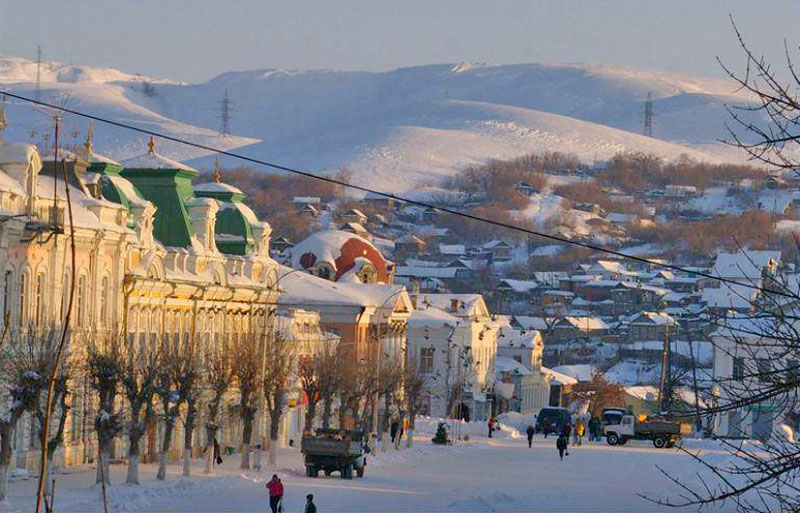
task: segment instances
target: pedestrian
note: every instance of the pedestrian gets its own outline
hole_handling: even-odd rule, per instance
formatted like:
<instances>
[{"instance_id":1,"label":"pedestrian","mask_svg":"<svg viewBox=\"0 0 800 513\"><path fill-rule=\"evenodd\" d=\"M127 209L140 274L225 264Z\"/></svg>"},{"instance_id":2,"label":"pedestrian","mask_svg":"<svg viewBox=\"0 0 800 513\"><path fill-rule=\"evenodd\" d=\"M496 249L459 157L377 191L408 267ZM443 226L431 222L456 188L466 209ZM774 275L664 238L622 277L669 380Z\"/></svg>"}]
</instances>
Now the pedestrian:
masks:
<instances>
[{"instance_id":1,"label":"pedestrian","mask_svg":"<svg viewBox=\"0 0 800 513\"><path fill-rule=\"evenodd\" d=\"M493 433L495 429L495 419L491 416L488 422L488 437L491 438L493 437Z\"/></svg>"},{"instance_id":2,"label":"pedestrian","mask_svg":"<svg viewBox=\"0 0 800 513\"><path fill-rule=\"evenodd\" d=\"M567 449L567 439L566 434L562 432L559 436L557 440L557 444L556 444L559 454L561 460L563 461L563 458ZM565 455L570 455L567 451Z\"/></svg>"},{"instance_id":3,"label":"pedestrian","mask_svg":"<svg viewBox=\"0 0 800 513\"><path fill-rule=\"evenodd\" d=\"M313 494L307 494L306 498L307 500L306 505L304 511L304 513L317 513L317 510L315 505L313 502Z\"/></svg>"},{"instance_id":4,"label":"pedestrian","mask_svg":"<svg viewBox=\"0 0 800 513\"><path fill-rule=\"evenodd\" d=\"M571 423L567 422L563 431L562 434L564 436L565 452L566 450L565 455L569 456L568 447L571 430Z\"/></svg>"},{"instance_id":5,"label":"pedestrian","mask_svg":"<svg viewBox=\"0 0 800 513\"><path fill-rule=\"evenodd\" d=\"M282 502L284 490L281 481L276 474L273 474L272 479L265 485L269 492L270 502L270 506L272 513L278 513L282 512Z\"/></svg>"},{"instance_id":6,"label":"pedestrian","mask_svg":"<svg viewBox=\"0 0 800 513\"><path fill-rule=\"evenodd\" d=\"M390 431L391 443L395 445L395 441L398 436L399 428L399 421L395 419L396 420L392 420L390 427Z\"/></svg>"},{"instance_id":7,"label":"pedestrian","mask_svg":"<svg viewBox=\"0 0 800 513\"><path fill-rule=\"evenodd\" d=\"M585 434L585 426L584 421L583 419L579 419L576 425L576 431L575 429L577 440L577 445L580 446L582 445L582 439Z\"/></svg>"},{"instance_id":8,"label":"pedestrian","mask_svg":"<svg viewBox=\"0 0 800 513\"><path fill-rule=\"evenodd\" d=\"M535 429L533 425L529 425L526 430L528 445L530 449L532 447L532 443L533 437L535 433Z\"/></svg>"},{"instance_id":9,"label":"pedestrian","mask_svg":"<svg viewBox=\"0 0 800 513\"><path fill-rule=\"evenodd\" d=\"M589 421L588 426L589 436L589 440L593 441L597 441L599 437L599 423L596 417L593 416Z\"/></svg>"}]
</instances>

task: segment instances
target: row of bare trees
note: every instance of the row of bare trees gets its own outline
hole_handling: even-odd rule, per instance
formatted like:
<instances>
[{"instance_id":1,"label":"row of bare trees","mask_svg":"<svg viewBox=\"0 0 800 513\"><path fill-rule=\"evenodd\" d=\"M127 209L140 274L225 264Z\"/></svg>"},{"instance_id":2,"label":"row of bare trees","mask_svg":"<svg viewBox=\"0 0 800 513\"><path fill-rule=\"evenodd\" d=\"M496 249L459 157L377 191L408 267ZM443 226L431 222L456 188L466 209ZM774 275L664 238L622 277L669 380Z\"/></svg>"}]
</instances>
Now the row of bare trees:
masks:
<instances>
[{"instance_id":1,"label":"row of bare trees","mask_svg":"<svg viewBox=\"0 0 800 513\"><path fill-rule=\"evenodd\" d=\"M76 385L85 379L94 413L90 428L97 440L97 483L109 484L114 439L126 438L128 468L126 483L139 484L139 469L143 440L155 428L160 427L157 480L165 479L174 430L183 427L183 475L190 476L193 441L198 426L205 429L205 472L212 472L214 461L214 444L221 428L223 415L229 408L241 419L242 469L250 468L254 441L258 418L268 418L265 443L269 450L268 464L274 467L281 420L291 389L302 391L306 410L303 431L310 432L317 422L322 427L362 428L367 431L381 400L385 413L402 399L412 423L426 381L412 358L407 361L387 359L378 366L365 362L353 365L348 357L353 356L327 340L313 341L314 350L299 351L297 342L274 321L263 333L200 347L195 343L164 337L147 338L115 334L100 337L75 333L59 369L53 369L53 355L58 346L58 330L11 336L0 352L0 387L11 403L0 418L0 502L4 499L12 452L12 441L18 422L28 413L38 427L39 440L43 438L44 407L47 385L53 373L57 372L51 432L48 441L48 477L54 455L62 445L70 416L71 394L83 388ZM384 434L389 431L389 418L384 414L379 430ZM261 468L261 451L256 451L253 468Z\"/></svg>"}]
</instances>

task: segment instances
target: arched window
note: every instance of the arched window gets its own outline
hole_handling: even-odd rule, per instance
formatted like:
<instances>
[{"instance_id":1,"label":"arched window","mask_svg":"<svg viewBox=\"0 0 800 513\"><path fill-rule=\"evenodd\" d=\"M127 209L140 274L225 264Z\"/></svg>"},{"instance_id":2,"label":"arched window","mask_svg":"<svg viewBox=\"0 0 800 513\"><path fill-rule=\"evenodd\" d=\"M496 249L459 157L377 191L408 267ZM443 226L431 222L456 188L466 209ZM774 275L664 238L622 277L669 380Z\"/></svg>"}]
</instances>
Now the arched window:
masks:
<instances>
[{"instance_id":1,"label":"arched window","mask_svg":"<svg viewBox=\"0 0 800 513\"><path fill-rule=\"evenodd\" d=\"M319 263L316 268L316 274L321 278L328 280L333 280L335 275L333 268L329 264L325 263Z\"/></svg>"},{"instance_id":2,"label":"arched window","mask_svg":"<svg viewBox=\"0 0 800 513\"><path fill-rule=\"evenodd\" d=\"M20 277L19 290L19 314L20 326L22 326L26 323L27 319L28 310L27 305L27 273L23 272Z\"/></svg>"},{"instance_id":3,"label":"arched window","mask_svg":"<svg viewBox=\"0 0 800 513\"><path fill-rule=\"evenodd\" d=\"M362 283L368 284L377 283L377 272L374 266L368 264L364 264L358 273L358 277Z\"/></svg>"}]
</instances>

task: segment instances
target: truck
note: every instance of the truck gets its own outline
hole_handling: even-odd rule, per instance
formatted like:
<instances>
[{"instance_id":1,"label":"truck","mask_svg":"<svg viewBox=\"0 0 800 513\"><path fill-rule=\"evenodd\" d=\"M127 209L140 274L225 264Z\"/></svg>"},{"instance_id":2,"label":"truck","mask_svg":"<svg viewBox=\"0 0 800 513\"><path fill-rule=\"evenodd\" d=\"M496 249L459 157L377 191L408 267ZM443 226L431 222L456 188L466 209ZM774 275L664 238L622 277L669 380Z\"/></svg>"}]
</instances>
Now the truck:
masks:
<instances>
[{"instance_id":1,"label":"truck","mask_svg":"<svg viewBox=\"0 0 800 513\"><path fill-rule=\"evenodd\" d=\"M321 470L328 476L335 472L339 472L342 479L352 479L354 471L358 477L363 477L366 464L366 458L363 447L363 433L359 431L351 431L331 429L317 429L315 434L305 434L301 440L301 451L304 456L304 460L307 476L316 478Z\"/></svg>"},{"instance_id":2,"label":"truck","mask_svg":"<svg viewBox=\"0 0 800 513\"><path fill-rule=\"evenodd\" d=\"M691 430L691 426L680 422L662 419L649 419L639 420L632 414L620 415L618 422L614 424L606 424L603 428L607 443L611 445L624 445L630 440L651 440L655 448L672 447L684 434L688 434Z\"/></svg>"}]
</instances>

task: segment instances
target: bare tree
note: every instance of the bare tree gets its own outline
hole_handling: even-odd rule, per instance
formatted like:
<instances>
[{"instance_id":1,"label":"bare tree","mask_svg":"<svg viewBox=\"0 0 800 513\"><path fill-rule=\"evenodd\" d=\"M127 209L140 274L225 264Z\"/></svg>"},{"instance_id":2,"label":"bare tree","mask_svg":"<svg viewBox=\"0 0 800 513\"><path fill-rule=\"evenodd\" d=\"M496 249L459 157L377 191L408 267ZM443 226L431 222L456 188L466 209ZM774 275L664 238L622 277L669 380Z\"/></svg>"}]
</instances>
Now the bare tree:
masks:
<instances>
[{"instance_id":1,"label":"bare tree","mask_svg":"<svg viewBox=\"0 0 800 513\"><path fill-rule=\"evenodd\" d=\"M0 385L7 394L10 401L10 406L0 417L0 502L4 501L7 493L8 471L12 457L12 446L13 438L18 422L26 412L34 411L38 406L39 399L44 382L40 373L30 366L30 361L19 357L27 352L27 342L24 337L13 337L10 342L3 344L3 351L0 355ZM8 331L4 328L2 339L4 343L8 336Z\"/></svg>"},{"instance_id":2,"label":"bare tree","mask_svg":"<svg viewBox=\"0 0 800 513\"><path fill-rule=\"evenodd\" d=\"M122 366L122 389L127 402L128 410L128 423L127 427L128 443L128 467L126 483L131 484L139 484L139 467L140 445L141 439L154 421L155 415L155 406L154 402L156 387L156 381L161 363L160 356L160 348L155 344L145 342L137 344L133 339L127 339L125 347L121 354L123 359Z\"/></svg>"},{"instance_id":3,"label":"bare tree","mask_svg":"<svg viewBox=\"0 0 800 513\"><path fill-rule=\"evenodd\" d=\"M243 431L242 435L243 449L240 466L241 469L250 469L250 453L255 416L258 410L258 395L262 386L262 379L263 341L254 341L252 337L241 337L244 338L234 342L232 354L232 368L239 394L238 410L243 422Z\"/></svg>"},{"instance_id":4,"label":"bare tree","mask_svg":"<svg viewBox=\"0 0 800 513\"><path fill-rule=\"evenodd\" d=\"M403 374L403 389L405 396L407 413L409 420L409 429L407 435L407 446L412 448L415 428L415 418L420 405L420 401L428 383L428 375L422 374L416 354L407 359Z\"/></svg>"},{"instance_id":5,"label":"bare tree","mask_svg":"<svg viewBox=\"0 0 800 513\"><path fill-rule=\"evenodd\" d=\"M183 475L187 477L191 475L191 465L192 443L195 428L197 423L198 411L198 405L201 393L200 382L204 378L201 363L200 356L194 343L184 344L181 354L183 362L180 373L177 377L176 383L178 393L183 399L186 405L184 421L184 448Z\"/></svg>"},{"instance_id":6,"label":"bare tree","mask_svg":"<svg viewBox=\"0 0 800 513\"><path fill-rule=\"evenodd\" d=\"M329 427L332 410L333 400L336 393L340 359L337 347L328 340L321 340L318 348L313 355L304 355L298 359L298 371L301 387L307 399L307 408L305 414L304 433L312 431L314 420L317 414L317 406L321 401L323 406L322 419L323 429Z\"/></svg>"},{"instance_id":7,"label":"bare tree","mask_svg":"<svg viewBox=\"0 0 800 513\"><path fill-rule=\"evenodd\" d=\"M389 435L392 412L392 406L397 407L394 403L395 397L402 387L403 381L403 362L389 358L384 358L381 364L379 378L377 385L379 397L383 400L383 412L380 429L381 437L381 448L384 453L388 450L390 437ZM399 409L396 413L399 415Z\"/></svg>"},{"instance_id":8,"label":"bare tree","mask_svg":"<svg viewBox=\"0 0 800 513\"><path fill-rule=\"evenodd\" d=\"M207 444L205 449L206 453L206 462L205 473L211 473L214 462L214 445L220 425L220 411L224 397L230 388L235 376L227 344L212 346L204 356L206 382L211 392L211 397L206 405L207 415L205 424Z\"/></svg>"},{"instance_id":9,"label":"bare tree","mask_svg":"<svg viewBox=\"0 0 800 513\"><path fill-rule=\"evenodd\" d=\"M121 387L123 374L122 365L124 359L120 342L117 335L113 335L105 341L92 336L87 336L87 364L90 387L96 395L99 409L94 422L95 431L98 439L98 462L96 482L110 484L109 463L112 456L112 443L123 427L123 413L117 409L117 400Z\"/></svg>"},{"instance_id":10,"label":"bare tree","mask_svg":"<svg viewBox=\"0 0 800 513\"><path fill-rule=\"evenodd\" d=\"M798 368L800 360L800 293L800 283L764 274L761 278L739 288L721 284L740 297L750 297L754 287L760 289L749 314L716 318L717 329L713 337L716 358L725 358L732 362L732 374L716 375L713 380L713 405L702 412L715 418L718 433L726 423L729 438L720 438L720 442L730 455L726 462L693 453L688 453L711 476L688 480L664 473L682 491L678 497L652 500L673 506L700 506L731 503L741 512L800 511L800 489L796 483L800 473L800 448L791 435L763 435L761 450L755 451L743 446L735 437L755 434L752 429L744 433L747 424L753 426L767 418L769 427L777 424L790 433L798 419ZM752 160L795 172L799 163L796 158L800 134L800 103L797 92L800 82L787 44L785 48L787 79L781 77L780 70L750 49L734 23L735 34L746 59L745 69L741 74L719 61L731 79L756 99L755 105L727 107L732 121L726 125L731 137L730 144L744 150Z\"/></svg>"},{"instance_id":11,"label":"bare tree","mask_svg":"<svg viewBox=\"0 0 800 513\"><path fill-rule=\"evenodd\" d=\"M277 448L279 429L286 395L289 390L290 380L296 368L295 340L278 325L277 325L267 331L264 347L264 364L263 390L270 421L269 455L268 462L271 467L276 465Z\"/></svg>"}]
</instances>

